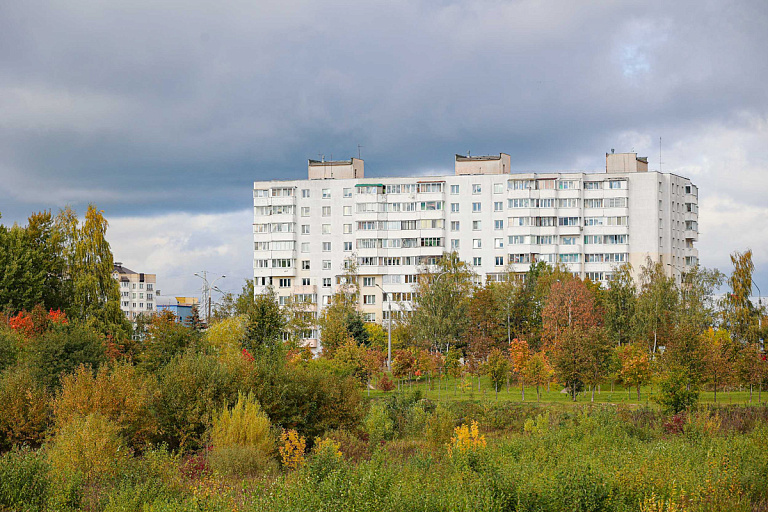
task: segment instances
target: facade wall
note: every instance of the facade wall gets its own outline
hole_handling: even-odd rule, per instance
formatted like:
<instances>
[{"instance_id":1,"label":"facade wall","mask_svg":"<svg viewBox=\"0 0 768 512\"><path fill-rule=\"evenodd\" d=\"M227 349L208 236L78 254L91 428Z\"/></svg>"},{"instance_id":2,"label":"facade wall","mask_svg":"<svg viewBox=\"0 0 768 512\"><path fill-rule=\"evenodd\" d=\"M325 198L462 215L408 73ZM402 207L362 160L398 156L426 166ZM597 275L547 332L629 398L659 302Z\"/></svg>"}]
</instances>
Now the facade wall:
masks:
<instances>
[{"instance_id":1,"label":"facade wall","mask_svg":"<svg viewBox=\"0 0 768 512\"><path fill-rule=\"evenodd\" d=\"M121 309L129 320L133 322L139 314L151 315L156 313L156 274L122 273L115 272L119 284Z\"/></svg>"},{"instance_id":2,"label":"facade wall","mask_svg":"<svg viewBox=\"0 0 768 512\"><path fill-rule=\"evenodd\" d=\"M422 265L434 263L445 251L455 250L460 258L472 265L480 280L499 279L509 270L524 274L536 260L562 264L579 277L606 282L615 267L629 261L636 274L647 258L665 263L669 275L678 275L697 262L697 252L693 244L697 237L697 189L687 178L655 172L601 173L499 174L254 182L254 275L257 293L272 285L282 301L297 293L316 302L312 310L319 312L337 288L345 259L352 257L357 261L360 283L361 309L370 321L382 322L388 306L382 303L382 289L395 295L392 310L408 309L413 277ZM308 342L316 346L316 332Z\"/></svg>"}]
</instances>

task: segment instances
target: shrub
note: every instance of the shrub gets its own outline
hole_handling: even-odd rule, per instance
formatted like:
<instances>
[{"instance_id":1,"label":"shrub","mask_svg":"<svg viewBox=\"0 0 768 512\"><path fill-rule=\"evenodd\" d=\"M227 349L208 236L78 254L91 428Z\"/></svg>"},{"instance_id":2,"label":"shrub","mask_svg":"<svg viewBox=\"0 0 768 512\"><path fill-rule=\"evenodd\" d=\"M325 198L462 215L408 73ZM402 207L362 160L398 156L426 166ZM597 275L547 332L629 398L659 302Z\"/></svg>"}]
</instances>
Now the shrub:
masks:
<instances>
[{"instance_id":1,"label":"shrub","mask_svg":"<svg viewBox=\"0 0 768 512\"><path fill-rule=\"evenodd\" d=\"M19 336L12 330L6 329L0 324L0 372L14 365L17 360L20 343Z\"/></svg>"},{"instance_id":2,"label":"shrub","mask_svg":"<svg viewBox=\"0 0 768 512\"><path fill-rule=\"evenodd\" d=\"M441 446L447 444L450 440L454 427L454 421L453 416L450 410L439 404L434 411L427 417L425 427L425 436L428 442L434 446Z\"/></svg>"},{"instance_id":3,"label":"shrub","mask_svg":"<svg viewBox=\"0 0 768 512\"><path fill-rule=\"evenodd\" d=\"M482 449L486 447L486 440L484 435L480 434L478 422L473 420L471 426L466 424L461 425L455 428L453 436L449 445L449 456L459 453L474 452Z\"/></svg>"},{"instance_id":4,"label":"shrub","mask_svg":"<svg viewBox=\"0 0 768 512\"><path fill-rule=\"evenodd\" d=\"M538 415L535 419L531 418L526 419L524 426L524 432L529 434L540 435L546 433L549 429L550 419L550 415L549 411L545 412L545 413Z\"/></svg>"},{"instance_id":5,"label":"shrub","mask_svg":"<svg viewBox=\"0 0 768 512\"><path fill-rule=\"evenodd\" d=\"M95 413L82 417L76 417L61 428L54 438L49 452L52 469L60 475L81 475L86 482L102 482L114 478L121 470L130 458L130 454L124 439L119 433L120 429L118 425L99 413Z\"/></svg>"},{"instance_id":6,"label":"shrub","mask_svg":"<svg viewBox=\"0 0 768 512\"><path fill-rule=\"evenodd\" d=\"M298 469L305 463L304 452L306 448L306 439L298 434L295 430L283 431L280 438L281 444L279 451L283 466L288 469Z\"/></svg>"},{"instance_id":7,"label":"shrub","mask_svg":"<svg viewBox=\"0 0 768 512\"><path fill-rule=\"evenodd\" d=\"M36 380L31 369L24 366L18 366L5 371L0 378L0 406L2 410L0 417L0 449L7 449L16 444L36 446L43 441L45 432L49 425L51 412L48 393Z\"/></svg>"},{"instance_id":8,"label":"shrub","mask_svg":"<svg viewBox=\"0 0 768 512\"><path fill-rule=\"evenodd\" d=\"M269 419L252 394L246 396L239 392L237 401L231 409L223 408L213 420L210 435L212 446L209 458L212 467L215 471L226 474L252 474L272 468L271 459L275 450L275 443Z\"/></svg>"},{"instance_id":9,"label":"shrub","mask_svg":"<svg viewBox=\"0 0 768 512\"><path fill-rule=\"evenodd\" d=\"M341 452L346 459L354 462L358 462L368 458L370 454L369 445L367 442L348 430L344 429L339 429L327 433L326 436L339 444Z\"/></svg>"},{"instance_id":10,"label":"shrub","mask_svg":"<svg viewBox=\"0 0 768 512\"><path fill-rule=\"evenodd\" d=\"M25 448L15 449L0 457L0 510L16 510L33 511L43 509L50 485L48 472L50 467L42 453Z\"/></svg>"},{"instance_id":11,"label":"shrub","mask_svg":"<svg viewBox=\"0 0 768 512\"><path fill-rule=\"evenodd\" d=\"M316 438L313 449L307 462L307 466L310 476L318 480L321 480L331 473L339 469L342 465L343 458L341 453L339 444L329 438Z\"/></svg>"},{"instance_id":12,"label":"shrub","mask_svg":"<svg viewBox=\"0 0 768 512\"><path fill-rule=\"evenodd\" d=\"M60 324L54 326L32 343L31 356L31 367L35 369L38 379L49 389L59 389L61 376L71 373L80 365L86 365L96 369L106 360L106 350L104 341L101 335L85 326L78 324Z\"/></svg>"},{"instance_id":13,"label":"shrub","mask_svg":"<svg viewBox=\"0 0 768 512\"><path fill-rule=\"evenodd\" d=\"M693 407L698 403L699 397L699 391L695 383L691 383L685 372L673 370L668 372L660 384L659 393L652 398L669 413L676 414Z\"/></svg>"},{"instance_id":14,"label":"shrub","mask_svg":"<svg viewBox=\"0 0 768 512\"><path fill-rule=\"evenodd\" d=\"M233 372L216 358L190 350L176 357L159 372L159 397L154 403L154 410L162 434L161 438L172 448L197 449L203 445L203 436L211 424L215 414L227 405L235 401L237 396L235 376Z\"/></svg>"},{"instance_id":15,"label":"shrub","mask_svg":"<svg viewBox=\"0 0 768 512\"><path fill-rule=\"evenodd\" d=\"M389 392L395 389L395 384L387 373L383 373L379 379L376 385L376 389L386 392Z\"/></svg>"},{"instance_id":16,"label":"shrub","mask_svg":"<svg viewBox=\"0 0 768 512\"><path fill-rule=\"evenodd\" d=\"M382 444L386 440L392 439L394 432L394 423L383 405L377 403L371 406L370 410L363 423L364 428L369 437L369 442L372 448Z\"/></svg>"},{"instance_id":17,"label":"shrub","mask_svg":"<svg viewBox=\"0 0 768 512\"><path fill-rule=\"evenodd\" d=\"M73 374L63 377L61 391L54 404L56 426L60 428L76 416L85 416L92 413L99 413L117 424L120 428L120 432L129 442L133 448L138 449L146 447L158 432L155 418L151 411L153 388L148 378L139 375L131 364L124 362L116 362L101 367L95 376L88 366L80 366Z\"/></svg>"}]
</instances>

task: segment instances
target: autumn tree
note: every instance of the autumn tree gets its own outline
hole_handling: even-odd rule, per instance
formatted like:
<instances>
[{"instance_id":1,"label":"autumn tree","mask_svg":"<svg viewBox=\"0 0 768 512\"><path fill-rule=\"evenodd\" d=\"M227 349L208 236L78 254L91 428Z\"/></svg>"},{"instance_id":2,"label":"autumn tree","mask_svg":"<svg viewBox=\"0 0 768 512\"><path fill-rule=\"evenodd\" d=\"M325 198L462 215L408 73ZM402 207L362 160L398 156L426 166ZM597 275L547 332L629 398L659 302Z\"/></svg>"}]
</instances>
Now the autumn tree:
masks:
<instances>
[{"instance_id":1,"label":"autumn tree","mask_svg":"<svg viewBox=\"0 0 768 512\"><path fill-rule=\"evenodd\" d=\"M641 399L641 386L650 382L652 375L651 361L647 350L643 345L637 344L633 344L620 347L617 352L620 364L619 377L624 384L629 387L636 387L638 403Z\"/></svg>"},{"instance_id":2,"label":"autumn tree","mask_svg":"<svg viewBox=\"0 0 768 512\"><path fill-rule=\"evenodd\" d=\"M545 352L540 351L533 354L528 359L525 367L523 371L526 379L530 384L536 386L537 397L537 401L540 401L540 387L550 382L553 372Z\"/></svg>"},{"instance_id":3,"label":"autumn tree","mask_svg":"<svg viewBox=\"0 0 768 512\"><path fill-rule=\"evenodd\" d=\"M585 330L582 340L583 346L582 345L584 367L583 376L583 381L591 387L591 401L594 403L595 389L609 373L613 354L612 347L613 343L607 337L604 329L600 327L591 327Z\"/></svg>"},{"instance_id":4,"label":"autumn tree","mask_svg":"<svg viewBox=\"0 0 768 512\"><path fill-rule=\"evenodd\" d=\"M735 347L731 340L730 334L724 329L710 329L702 335L703 349L704 374L708 382L713 385L714 397L714 401L717 402L717 391L732 375Z\"/></svg>"},{"instance_id":5,"label":"autumn tree","mask_svg":"<svg viewBox=\"0 0 768 512\"><path fill-rule=\"evenodd\" d=\"M577 328L584 329L598 325L600 320L599 313L595 307L593 294L580 280L572 278L566 280L553 283L542 314L544 332L548 340L556 339L560 333Z\"/></svg>"},{"instance_id":6,"label":"autumn tree","mask_svg":"<svg viewBox=\"0 0 768 512\"><path fill-rule=\"evenodd\" d=\"M497 295L494 290L495 284L490 282L486 286L476 289L469 299L467 308L468 316L467 336L468 343L467 350L476 358L484 360L493 349L503 347L502 343L506 344L506 340L499 340L498 335L501 327L498 322L499 318L497 311Z\"/></svg>"},{"instance_id":7,"label":"autumn tree","mask_svg":"<svg viewBox=\"0 0 768 512\"><path fill-rule=\"evenodd\" d=\"M742 342L757 342L757 319L759 314L750 299L751 292L753 284L752 275L754 271L754 264L752 260L752 251L748 250L742 253L734 252L731 256L731 261L733 265L733 270L729 280L731 291L725 298L723 302L723 315L724 325L729 331L735 340Z\"/></svg>"},{"instance_id":8,"label":"autumn tree","mask_svg":"<svg viewBox=\"0 0 768 512\"><path fill-rule=\"evenodd\" d=\"M508 349L509 357L511 361L511 368L520 379L522 400L525 401L525 370L530 356L530 352L527 341L516 338L515 337L509 345Z\"/></svg>"}]
</instances>

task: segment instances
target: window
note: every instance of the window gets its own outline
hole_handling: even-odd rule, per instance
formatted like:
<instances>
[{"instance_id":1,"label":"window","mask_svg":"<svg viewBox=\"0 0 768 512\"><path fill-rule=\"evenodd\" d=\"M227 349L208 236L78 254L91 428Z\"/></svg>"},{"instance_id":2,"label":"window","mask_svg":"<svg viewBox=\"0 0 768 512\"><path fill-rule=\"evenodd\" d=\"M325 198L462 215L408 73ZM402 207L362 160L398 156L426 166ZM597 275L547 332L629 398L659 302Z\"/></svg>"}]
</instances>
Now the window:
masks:
<instances>
[{"instance_id":1,"label":"window","mask_svg":"<svg viewBox=\"0 0 768 512\"><path fill-rule=\"evenodd\" d=\"M420 247L443 247L443 239L440 237L425 237L420 239Z\"/></svg>"},{"instance_id":2,"label":"window","mask_svg":"<svg viewBox=\"0 0 768 512\"><path fill-rule=\"evenodd\" d=\"M310 251L310 243L308 242L303 242L301 245L301 253L309 253Z\"/></svg>"},{"instance_id":3,"label":"window","mask_svg":"<svg viewBox=\"0 0 768 512\"><path fill-rule=\"evenodd\" d=\"M257 198L265 197L269 197L269 191L265 189L254 189L254 197Z\"/></svg>"},{"instance_id":4,"label":"window","mask_svg":"<svg viewBox=\"0 0 768 512\"><path fill-rule=\"evenodd\" d=\"M327 189L322 189L322 198L325 199L329 199L331 196L331 192L329 188L325 188Z\"/></svg>"},{"instance_id":5,"label":"window","mask_svg":"<svg viewBox=\"0 0 768 512\"><path fill-rule=\"evenodd\" d=\"M510 217L509 220L510 226L530 226L531 224L531 217Z\"/></svg>"},{"instance_id":6,"label":"window","mask_svg":"<svg viewBox=\"0 0 768 512\"><path fill-rule=\"evenodd\" d=\"M474 257L473 260L473 266L477 267L482 265L482 258L480 257Z\"/></svg>"},{"instance_id":7,"label":"window","mask_svg":"<svg viewBox=\"0 0 768 512\"><path fill-rule=\"evenodd\" d=\"M558 200L558 208L579 208L579 198L562 198Z\"/></svg>"},{"instance_id":8,"label":"window","mask_svg":"<svg viewBox=\"0 0 768 512\"><path fill-rule=\"evenodd\" d=\"M495 259L495 266L504 266L504 257L502 256L496 256Z\"/></svg>"},{"instance_id":9,"label":"window","mask_svg":"<svg viewBox=\"0 0 768 512\"><path fill-rule=\"evenodd\" d=\"M331 232L331 225L329 224L322 224L322 228L321 230L322 234L330 234Z\"/></svg>"},{"instance_id":10,"label":"window","mask_svg":"<svg viewBox=\"0 0 768 512\"><path fill-rule=\"evenodd\" d=\"M481 203L479 202L473 202L472 205L472 210L474 213L478 213L481 212Z\"/></svg>"},{"instance_id":11,"label":"window","mask_svg":"<svg viewBox=\"0 0 768 512\"><path fill-rule=\"evenodd\" d=\"M323 242L322 244L322 248L323 252L330 252L331 250L331 242Z\"/></svg>"},{"instance_id":12,"label":"window","mask_svg":"<svg viewBox=\"0 0 768 512\"><path fill-rule=\"evenodd\" d=\"M508 180L508 188L512 190L528 190L534 188L533 185L534 182L531 180Z\"/></svg>"},{"instance_id":13,"label":"window","mask_svg":"<svg viewBox=\"0 0 768 512\"><path fill-rule=\"evenodd\" d=\"M480 239L473 239L473 249L478 249L482 248L482 240Z\"/></svg>"},{"instance_id":14,"label":"window","mask_svg":"<svg viewBox=\"0 0 768 512\"><path fill-rule=\"evenodd\" d=\"M499 201L495 202L494 203L494 211L497 212L503 211L503 202Z\"/></svg>"},{"instance_id":15,"label":"window","mask_svg":"<svg viewBox=\"0 0 768 512\"><path fill-rule=\"evenodd\" d=\"M271 260L272 264L272 268L292 268L293 266L293 260L289 259L273 259Z\"/></svg>"},{"instance_id":16,"label":"window","mask_svg":"<svg viewBox=\"0 0 768 512\"><path fill-rule=\"evenodd\" d=\"M343 243L343 250L346 252L352 251L352 242L350 241L348 241Z\"/></svg>"},{"instance_id":17,"label":"window","mask_svg":"<svg viewBox=\"0 0 768 512\"><path fill-rule=\"evenodd\" d=\"M352 224L344 224L343 227L343 233L346 234L351 234L352 232Z\"/></svg>"},{"instance_id":18,"label":"window","mask_svg":"<svg viewBox=\"0 0 768 512\"><path fill-rule=\"evenodd\" d=\"M310 215L310 208L308 207L301 207L301 216L304 217L309 217Z\"/></svg>"},{"instance_id":19,"label":"window","mask_svg":"<svg viewBox=\"0 0 768 512\"><path fill-rule=\"evenodd\" d=\"M558 225L561 226L579 226L580 224L580 217L559 217L558 220Z\"/></svg>"},{"instance_id":20,"label":"window","mask_svg":"<svg viewBox=\"0 0 768 512\"><path fill-rule=\"evenodd\" d=\"M460 222L458 221L451 221L451 231L459 231L460 229Z\"/></svg>"},{"instance_id":21,"label":"window","mask_svg":"<svg viewBox=\"0 0 768 512\"><path fill-rule=\"evenodd\" d=\"M329 217L331 214L331 207L329 206L323 206L322 209L322 216L325 217Z\"/></svg>"},{"instance_id":22,"label":"window","mask_svg":"<svg viewBox=\"0 0 768 512\"><path fill-rule=\"evenodd\" d=\"M309 260L301 260L301 270L309 270Z\"/></svg>"},{"instance_id":23,"label":"window","mask_svg":"<svg viewBox=\"0 0 768 512\"><path fill-rule=\"evenodd\" d=\"M585 226L599 226L603 225L603 217L585 217Z\"/></svg>"},{"instance_id":24,"label":"window","mask_svg":"<svg viewBox=\"0 0 768 512\"><path fill-rule=\"evenodd\" d=\"M482 192L482 188L481 184L473 184L472 187L472 194L479 194Z\"/></svg>"},{"instance_id":25,"label":"window","mask_svg":"<svg viewBox=\"0 0 768 512\"><path fill-rule=\"evenodd\" d=\"M458 213L459 211L459 203L451 203L451 212L454 213Z\"/></svg>"},{"instance_id":26,"label":"window","mask_svg":"<svg viewBox=\"0 0 768 512\"><path fill-rule=\"evenodd\" d=\"M397 194L401 193L401 186L397 184L392 184L394 185L386 185L385 188L385 193L388 194L393 194L397 193Z\"/></svg>"},{"instance_id":27,"label":"window","mask_svg":"<svg viewBox=\"0 0 768 512\"><path fill-rule=\"evenodd\" d=\"M348 216L352 215L352 207L350 206L343 206L343 214L344 216Z\"/></svg>"},{"instance_id":28,"label":"window","mask_svg":"<svg viewBox=\"0 0 768 512\"><path fill-rule=\"evenodd\" d=\"M289 278L280 278L278 282L279 282L279 287L282 288L287 288L291 286L291 279Z\"/></svg>"},{"instance_id":29,"label":"window","mask_svg":"<svg viewBox=\"0 0 768 512\"><path fill-rule=\"evenodd\" d=\"M536 190L555 190L555 179L537 179L536 182Z\"/></svg>"},{"instance_id":30,"label":"window","mask_svg":"<svg viewBox=\"0 0 768 512\"><path fill-rule=\"evenodd\" d=\"M504 184L502 183L494 183L493 186L493 192L494 194L503 193L504 189Z\"/></svg>"},{"instance_id":31,"label":"window","mask_svg":"<svg viewBox=\"0 0 768 512\"><path fill-rule=\"evenodd\" d=\"M306 235L310 234L310 226L308 225L301 225L301 233L302 235Z\"/></svg>"},{"instance_id":32,"label":"window","mask_svg":"<svg viewBox=\"0 0 768 512\"><path fill-rule=\"evenodd\" d=\"M418 183L418 193L442 193L442 183Z\"/></svg>"},{"instance_id":33,"label":"window","mask_svg":"<svg viewBox=\"0 0 768 512\"><path fill-rule=\"evenodd\" d=\"M562 237L561 238L561 243L564 245L576 245L578 237L574 236L564 236Z\"/></svg>"},{"instance_id":34,"label":"window","mask_svg":"<svg viewBox=\"0 0 768 512\"><path fill-rule=\"evenodd\" d=\"M602 208L603 204L603 200L598 198L599 199L585 199L584 202L584 208Z\"/></svg>"},{"instance_id":35,"label":"window","mask_svg":"<svg viewBox=\"0 0 768 512\"><path fill-rule=\"evenodd\" d=\"M494 241L494 248L498 249L504 247L503 240L503 238L495 238Z\"/></svg>"},{"instance_id":36,"label":"window","mask_svg":"<svg viewBox=\"0 0 768 512\"><path fill-rule=\"evenodd\" d=\"M343 196L344 198L348 198L352 197L352 193L351 188L343 188Z\"/></svg>"},{"instance_id":37,"label":"window","mask_svg":"<svg viewBox=\"0 0 768 512\"><path fill-rule=\"evenodd\" d=\"M327 288L331 287L332 282L332 278L323 278L322 281L322 286Z\"/></svg>"},{"instance_id":38,"label":"window","mask_svg":"<svg viewBox=\"0 0 768 512\"><path fill-rule=\"evenodd\" d=\"M458 195L459 193L459 185L451 185L450 190L451 194L454 195Z\"/></svg>"},{"instance_id":39,"label":"window","mask_svg":"<svg viewBox=\"0 0 768 512\"><path fill-rule=\"evenodd\" d=\"M511 245L517 245L526 244L526 236L522 235L512 235L508 237L508 244Z\"/></svg>"},{"instance_id":40,"label":"window","mask_svg":"<svg viewBox=\"0 0 768 512\"><path fill-rule=\"evenodd\" d=\"M578 187L578 181L572 180L560 180L558 183L558 187L560 190L564 190L577 189Z\"/></svg>"},{"instance_id":41,"label":"window","mask_svg":"<svg viewBox=\"0 0 768 512\"><path fill-rule=\"evenodd\" d=\"M606 198L604 201L606 208L622 208L627 207L627 197L616 197L614 198Z\"/></svg>"},{"instance_id":42,"label":"window","mask_svg":"<svg viewBox=\"0 0 768 512\"><path fill-rule=\"evenodd\" d=\"M323 305L330 305L331 301L331 296L329 295L323 295L322 297L322 301Z\"/></svg>"},{"instance_id":43,"label":"window","mask_svg":"<svg viewBox=\"0 0 768 512\"><path fill-rule=\"evenodd\" d=\"M363 286L366 287L371 287L375 286L375 277L363 277Z\"/></svg>"},{"instance_id":44,"label":"window","mask_svg":"<svg viewBox=\"0 0 768 512\"><path fill-rule=\"evenodd\" d=\"M428 211L443 210L443 201L424 201L420 203L420 211Z\"/></svg>"},{"instance_id":45,"label":"window","mask_svg":"<svg viewBox=\"0 0 768 512\"><path fill-rule=\"evenodd\" d=\"M460 247L460 243L459 239L451 239L450 246L451 250L458 250Z\"/></svg>"},{"instance_id":46,"label":"window","mask_svg":"<svg viewBox=\"0 0 768 512\"><path fill-rule=\"evenodd\" d=\"M594 244L602 244L603 242L603 236L601 235L585 235L584 238L584 243L585 245Z\"/></svg>"},{"instance_id":47,"label":"window","mask_svg":"<svg viewBox=\"0 0 768 512\"><path fill-rule=\"evenodd\" d=\"M559 261L562 263L578 263L579 261L579 256L581 256L577 253L573 253L569 254L560 254L559 257Z\"/></svg>"},{"instance_id":48,"label":"window","mask_svg":"<svg viewBox=\"0 0 768 512\"><path fill-rule=\"evenodd\" d=\"M598 190L602 189L602 182L600 181L586 181L588 182L584 182L584 189L587 190Z\"/></svg>"},{"instance_id":49,"label":"window","mask_svg":"<svg viewBox=\"0 0 768 512\"><path fill-rule=\"evenodd\" d=\"M479 220L474 220L476 221L472 221L472 228L474 231L478 231L482 229L482 222Z\"/></svg>"},{"instance_id":50,"label":"window","mask_svg":"<svg viewBox=\"0 0 768 512\"><path fill-rule=\"evenodd\" d=\"M608 188L611 189L626 189L626 180L609 180L608 183Z\"/></svg>"},{"instance_id":51,"label":"window","mask_svg":"<svg viewBox=\"0 0 768 512\"><path fill-rule=\"evenodd\" d=\"M502 230L503 228L503 222L505 222L501 219L497 219L499 220L494 220L494 230Z\"/></svg>"},{"instance_id":52,"label":"window","mask_svg":"<svg viewBox=\"0 0 768 512\"><path fill-rule=\"evenodd\" d=\"M325 270L330 270L331 268L331 260L323 260L322 263L322 269Z\"/></svg>"},{"instance_id":53,"label":"window","mask_svg":"<svg viewBox=\"0 0 768 512\"><path fill-rule=\"evenodd\" d=\"M302 286L309 286L310 284L310 278L306 278L306 277L301 279Z\"/></svg>"},{"instance_id":54,"label":"window","mask_svg":"<svg viewBox=\"0 0 768 512\"><path fill-rule=\"evenodd\" d=\"M552 198L546 198L544 199L535 199L537 200L532 199L531 202L532 202L531 206L541 208L555 208L555 200Z\"/></svg>"},{"instance_id":55,"label":"window","mask_svg":"<svg viewBox=\"0 0 768 512\"><path fill-rule=\"evenodd\" d=\"M365 322L375 322L375 313L371 312L369 313L364 313L362 314L364 323Z\"/></svg>"},{"instance_id":56,"label":"window","mask_svg":"<svg viewBox=\"0 0 768 512\"><path fill-rule=\"evenodd\" d=\"M302 198L309 198L310 196L310 190L308 189L302 189Z\"/></svg>"}]
</instances>

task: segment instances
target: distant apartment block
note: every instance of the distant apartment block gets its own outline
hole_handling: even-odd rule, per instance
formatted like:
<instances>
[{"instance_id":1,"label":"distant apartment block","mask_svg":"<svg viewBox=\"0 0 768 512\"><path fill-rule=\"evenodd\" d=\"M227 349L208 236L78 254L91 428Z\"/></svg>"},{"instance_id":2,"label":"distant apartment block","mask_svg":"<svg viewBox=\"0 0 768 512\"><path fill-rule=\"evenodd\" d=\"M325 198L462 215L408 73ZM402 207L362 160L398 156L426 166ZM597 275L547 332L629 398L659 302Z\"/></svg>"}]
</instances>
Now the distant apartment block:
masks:
<instances>
[{"instance_id":1,"label":"distant apartment block","mask_svg":"<svg viewBox=\"0 0 768 512\"><path fill-rule=\"evenodd\" d=\"M360 308L368 321L380 322L388 318L385 294L392 300L393 315L410 308L414 284L420 267L435 264L445 251L454 251L474 268L480 280L502 280L508 271L523 274L537 261L562 265L579 277L605 283L617 265L629 262L636 273L648 258L664 263L668 274L678 277L697 264L698 212L698 188L687 178L673 174L649 171L647 159L632 153L606 153L606 172L511 172L511 156L455 156L455 175L365 178L363 160L331 161L308 160L308 180L254 182L254 275L257 293L272 285L283 305L291 297L310 302L315 315L323 309L339 286L345 259L354 257L359 271ZM317 347L318 332L311 332L306 344Z\"/></svg>"},{"instance_id":2,"label":"distant apartment block","mask_svg":"<svg viewBox=\"0 0 768 512\"><path fill-rule=\"evenodd\" d=\"M129 320L133 323L139 314L152 315L156 312L155 306L156 302L156 274L139 273L124 267L121 262L115 262L112 276L119 282L120 298L120 303L121 309Z\"/></svg>"},{"instance_id":3,"label":"distant apartment block","mask_svg":"<svg viewBox=\"0 0 768 512\"><path fill-rule=\"evenodd\" d=\"M175 297L175 300L166 304L157 304L157 312L160 313L164 311L170 311L179 323L186 324L188 320L192 315L195 304L199 307L199 299L196 297Z\"/></svg>"}]
</instances>

